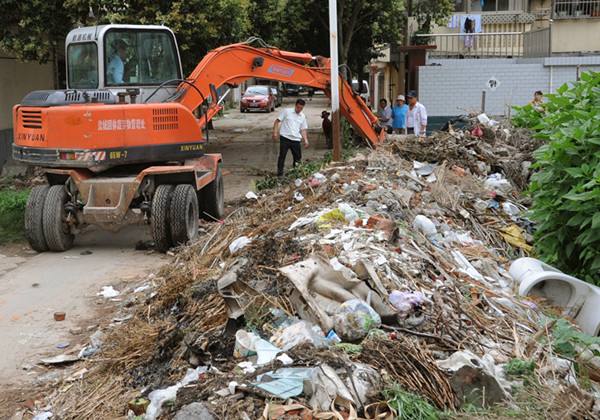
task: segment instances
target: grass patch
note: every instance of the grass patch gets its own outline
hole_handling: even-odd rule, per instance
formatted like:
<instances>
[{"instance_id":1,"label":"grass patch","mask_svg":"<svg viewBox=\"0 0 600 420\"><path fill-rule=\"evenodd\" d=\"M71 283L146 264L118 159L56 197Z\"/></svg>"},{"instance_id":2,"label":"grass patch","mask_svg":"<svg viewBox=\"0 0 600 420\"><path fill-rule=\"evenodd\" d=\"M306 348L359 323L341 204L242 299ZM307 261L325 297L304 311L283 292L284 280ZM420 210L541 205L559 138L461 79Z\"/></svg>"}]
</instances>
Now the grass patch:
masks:
<instances>
[{"instance_id":1,"label":"grass patch","mask_svg":"<svg viewBox=\"0 0 600 420\"><path fill-rule=\"evenodd\" d=\"M4 244L9 242L13 242L24 238L24 213L27 200L30 191L26 189L21 190L5 189L0 189L0 244Z\"/></svg>"},{"instance_id":2,"label":"grass patch","mask_svg":"<svg viewBox=\"0 0 600 420\"><path fill-rule=\"evenodd\" d=\"M443 417L443 413L423 398L419 396L404 390L398 384L394 384L393 386L383 391L384 397L388 400L388 404L395 410L397 414L396 419L401 420L436 420Z\"/></svg>"},{"instance_id":3,"label":"grass patch","mask_svg":"<svg viewBox=\"0 0 600 420\"><path fill-rule=\"evenodd\" d=\"M504 367L504 371L507 375L512 376L519 377L528 375L533 373L536 366L535 361L531 360L525 360L516 358L512 358Z\"/></svg>"}]
</instances>

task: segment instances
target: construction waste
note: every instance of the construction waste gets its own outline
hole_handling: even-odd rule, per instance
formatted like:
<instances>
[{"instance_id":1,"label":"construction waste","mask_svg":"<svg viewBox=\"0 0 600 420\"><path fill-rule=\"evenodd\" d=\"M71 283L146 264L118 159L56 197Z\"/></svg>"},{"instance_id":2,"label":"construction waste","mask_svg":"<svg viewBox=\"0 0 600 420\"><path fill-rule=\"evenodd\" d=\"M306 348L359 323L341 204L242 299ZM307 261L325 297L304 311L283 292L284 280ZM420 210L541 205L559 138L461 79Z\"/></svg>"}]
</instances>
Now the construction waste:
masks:
<instances>
[{"instance_id":1,"label":"construction waste","mask_svg":"<svg viewBox=\"0 0 600 420\"><path fill-rule=\"evenodd\" d=\"M122 290L123 311L134 316L106 333L101 350L90 358L87 375L75 384L58 386L45 400L45 410L62 419L90 418L263 419L371 419L460 417L489 418L505 409L524 418L598 418L600 414L600 367L597 342L556 316L543 300L516 295L518 286L507 272L512 261L530 254L532 224L526 217L527 200L519 194L527 182L533 151L539 145L525 133L500 124L487 124L476 137L467 130L436 133L425 140L410 136L390 136L384 146L322 169L319 173L276 190L250 194L221 223L205 225L200 241L177 251L174 261L134 291Z\"/></svg>"}]
</instances>

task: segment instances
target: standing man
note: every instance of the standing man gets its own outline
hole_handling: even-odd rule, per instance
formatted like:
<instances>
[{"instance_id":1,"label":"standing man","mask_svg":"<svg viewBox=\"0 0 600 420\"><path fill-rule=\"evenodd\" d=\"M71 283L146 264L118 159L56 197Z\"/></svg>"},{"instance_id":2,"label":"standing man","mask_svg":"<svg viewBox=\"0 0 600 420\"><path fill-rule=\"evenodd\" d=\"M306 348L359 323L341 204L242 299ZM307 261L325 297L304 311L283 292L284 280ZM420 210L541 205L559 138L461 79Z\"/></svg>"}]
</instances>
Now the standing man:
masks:
<instances>
[{"instance_id":1,"label":"standing man","mask_svg":"<svg viewBox=\"0 0 600 420\"><path fill-rule=\"evenodd\" d=\"M392 109L387 104L387 100L384 98L382 98L379 103L377 114L381 126L385 129L388 134L392 134Z\"/></svg>"},{"instance_id":2,"label":"standing man","mask_svg":"<svg viewBox=\"0 0 600 420\"><path fill-rule=\"evenodd\" d=\"M397 95L396 102L392 109L392 115L393 121L392 125L394 134L406 134L406 120L409 107L405 104L405 97L402 95Z\"/></svg>"},{"instance_id":3,"label":"standing man","mask_svg":"<svg viewBox=\"0 0 600 420\"><path fill-rule=\"evenodd\" d=\"M426 137L427 115L426 108L419 102L415 91L409 91L407 95L409 108L407 114L407 134L413 134L419 137Z\"/></svg>"},{"instance_id":4,"label":"standing man","mask_svg":"<svg viewBox=\"0 0 600 420\"><path fill-rule=\"evenodd\" d=\"M280 150L278 159L277 172L278 176L283 176L284 170L284 165L288 150L291 150L294 168L301 160L301 142L304 141L304 146L309 148L309 143L307 137L307 131L308 127L306 117L303 111L305 104L304 99L297 99L294 108L287 108L283 110L275 121L272 135L275 142L279 136L280 144Z\"/></svg>"}]
</instances>

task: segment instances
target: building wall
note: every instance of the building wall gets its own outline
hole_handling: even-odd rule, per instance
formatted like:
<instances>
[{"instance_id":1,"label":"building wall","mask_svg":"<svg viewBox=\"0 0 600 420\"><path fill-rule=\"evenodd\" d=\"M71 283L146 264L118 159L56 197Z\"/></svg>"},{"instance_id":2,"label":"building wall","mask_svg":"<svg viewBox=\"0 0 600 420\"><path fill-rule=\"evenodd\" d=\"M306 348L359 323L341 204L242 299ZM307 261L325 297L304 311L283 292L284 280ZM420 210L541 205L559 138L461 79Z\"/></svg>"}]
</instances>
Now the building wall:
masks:
<instances>
[{"instance_id":1,"label":"building wall","mask_svg":"<svg viewBox=\"0 0 600 420\"><path fill-rule=\"evenodd\" d=\"M450 116L462 114L466 112L479 112L481 108L482 92L486 91L486 101L485 110L487 114L495 116L506 116L513 105L525 105L531 100L534 91L541 90L546 93L553 92L564 83L575 81L577 77L578 67L580 72L591 70L600 72L600 56L588 57L553 57L534 59L468 59L464 60L440 59L432 60L432 63L441 64L419 67L419 92L420 100L427 108L430 116ZM488 82L495 79L499 85L494 89L490 89Z\"/></svg>"},{"instance_id":2,"label":"building wall","mask_svg":"<svg viewBox=\"0 0 600 420\"><path fill-rule=\"evenodd\" d=\"M41 65L36 63L24 63L8 57L0 51L0 171L11 154L12 134L12 107L19 102L29 92L33 90L44 89L52 89L54 84L53 72L53 68L52 64Z\"/></svg>"},{"instance_id":3,"label":"building wall","mask_svg":"<svg viewBox=\"0 0 600 420\"><path fill-rule=\"evenodd\" d=\"M588 52L600 52L600 19L595 19L556 19L552 25L551 34L551 45L553 54Z\"/></svg>"}]
</instances>

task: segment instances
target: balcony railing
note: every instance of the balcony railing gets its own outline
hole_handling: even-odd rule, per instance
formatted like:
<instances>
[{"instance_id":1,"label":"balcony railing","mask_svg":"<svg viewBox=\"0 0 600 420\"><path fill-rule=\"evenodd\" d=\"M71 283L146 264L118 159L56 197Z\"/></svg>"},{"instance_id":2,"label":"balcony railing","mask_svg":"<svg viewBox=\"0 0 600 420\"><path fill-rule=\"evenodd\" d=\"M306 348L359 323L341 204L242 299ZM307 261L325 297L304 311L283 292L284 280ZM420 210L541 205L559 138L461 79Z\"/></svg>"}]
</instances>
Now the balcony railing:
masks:
<instances>
[{"instance_id":1,"label":"balcony railing","mask_svg":"<svg viewBox=\"0 0 600 420\"><path fill-rule=\"evenodd\" d=\"M553 15L555 19L591 18L593 17L600 18L600 0L555 0L554 5Z\"/></svg>"},{"instance_id":2,"label":"balcony railing","mask_svg":"<svg viewBox=\"0 0 600 420\"><path fill-rule=\"evenodd\" d=\"M523 56L523 32L495 32L493 33L483 33L461 34L457 33L437 34L422 34L416 35L419 39L419 44L425 44L436 45L436 49L428 51L431 57L455 58L510 58Z\"/></svg>"},{"instance_id":3,"label":"balcony railing","mask_svg":"<svg viewBox=\"0 0 600 420\"><path fill-rule=\"evenodd\" d=\"M544 28L542 29L525 32L523 35L523 52L525 57L546 57L551 55L551 37L550 28Z\"/></svg>"}]
</instances>

